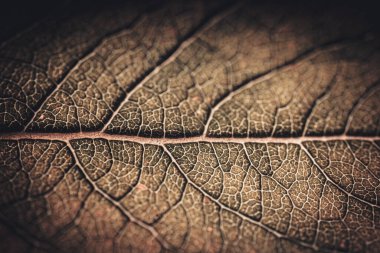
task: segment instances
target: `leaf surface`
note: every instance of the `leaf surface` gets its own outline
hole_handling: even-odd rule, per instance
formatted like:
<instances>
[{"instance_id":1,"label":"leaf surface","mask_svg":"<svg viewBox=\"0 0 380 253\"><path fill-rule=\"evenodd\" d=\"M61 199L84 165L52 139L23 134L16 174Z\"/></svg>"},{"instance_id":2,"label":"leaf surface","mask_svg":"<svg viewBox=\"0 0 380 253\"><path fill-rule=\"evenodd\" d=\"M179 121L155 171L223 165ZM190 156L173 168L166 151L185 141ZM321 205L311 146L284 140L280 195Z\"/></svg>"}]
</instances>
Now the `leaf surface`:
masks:
<instances>
[{"instance_id":1,"label":"leaf surface","mask_svg":"<svg viewBox=\"0 0 380 253\"><path fill-rule=\"evenodd\" d=\"M374 252L380 247L380 72L380 51L378 34L360 13L317 5L306 10L276 5L196 1L192 3L151 3L90 10L82 13L50 17L0 44L0 250L6 252Z\"/></svg>"}]
</instances>

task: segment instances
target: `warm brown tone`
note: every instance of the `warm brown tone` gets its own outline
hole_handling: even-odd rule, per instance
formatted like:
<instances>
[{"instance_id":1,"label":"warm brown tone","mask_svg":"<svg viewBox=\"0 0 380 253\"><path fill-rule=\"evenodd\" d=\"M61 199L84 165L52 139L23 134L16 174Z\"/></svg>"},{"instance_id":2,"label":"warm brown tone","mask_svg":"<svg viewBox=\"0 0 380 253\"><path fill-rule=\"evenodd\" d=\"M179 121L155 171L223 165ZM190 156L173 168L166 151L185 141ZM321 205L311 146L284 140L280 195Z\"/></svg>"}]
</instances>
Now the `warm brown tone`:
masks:
<instances>
[{"instance_id":1,"label":"warm brown tone","mask_svg":"<svg viewBox=\"0 0 380 253\"><path fill-rule=\"evenodd\" d=\"M189 3L149 4L144 7L126 6L109 11L105 9L62 18L58 17L35 25L2 44L0 52L0 252L309 252L324 251L376 252L380 247L380 45L378 37L362 16L325 8L302 10L277 6L193 2Z\"/></svg>"}]
</instances>

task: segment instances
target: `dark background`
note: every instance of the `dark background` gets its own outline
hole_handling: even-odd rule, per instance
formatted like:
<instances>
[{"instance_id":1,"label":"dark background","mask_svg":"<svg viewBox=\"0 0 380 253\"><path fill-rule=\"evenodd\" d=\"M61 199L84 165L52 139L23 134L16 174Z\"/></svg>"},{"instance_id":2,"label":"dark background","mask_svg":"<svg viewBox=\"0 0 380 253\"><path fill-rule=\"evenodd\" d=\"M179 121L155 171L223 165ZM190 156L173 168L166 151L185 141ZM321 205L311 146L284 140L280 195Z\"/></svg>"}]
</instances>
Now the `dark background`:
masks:
<instances>
[{"instance_id":1,"label":"dark background","mask_svg":"<svg viewBox=\"0 0 380 253\"><path fill-rule=\"evenodd\" d=\"M129 2L139 4L143 4L149 1L141 0L136 1L128 0L53 0L28 0L16 0L6 1L0 0L0 43L28 27L34 23L46 19L50 16L54 16L58 15L67 14L105 7L111 5L117 5L122 3ZM264 1L260 0L258 1L250 1L253 6L263 4L279 4L284 6L284 8L300 8L306 10L312 7L324 7L328 6L347 14L343 18L350 19L350 13L357 12L366 17L371 25L373 25L376 30L380 31L380 5L379 1L369 1L365 0L357 1L326 1L322 0L316 1L309 0L299 1L276 1L270 0ZM153 0L153 2L159 2L162 0Z\"/></svg>"}]
</instances>

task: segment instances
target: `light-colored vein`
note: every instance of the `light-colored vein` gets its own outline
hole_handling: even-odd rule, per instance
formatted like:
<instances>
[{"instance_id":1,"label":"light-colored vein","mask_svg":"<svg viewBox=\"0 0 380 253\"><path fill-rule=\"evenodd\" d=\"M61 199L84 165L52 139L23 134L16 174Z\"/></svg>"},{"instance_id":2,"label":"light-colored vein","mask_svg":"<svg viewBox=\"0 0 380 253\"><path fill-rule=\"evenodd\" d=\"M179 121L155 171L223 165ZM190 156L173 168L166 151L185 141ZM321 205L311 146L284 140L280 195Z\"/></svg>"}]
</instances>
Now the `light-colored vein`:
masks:
<instances>
[{"instance_id":1,"label":"light-colored vein","mask_svg":"<svg viewBox=\"0 0 380 253\"><path fill-rule=\"evenodd\" d=\"M200 142L207 142L230 143L239 143L244 144L249 142L264 143L288 143L301 144L305 141L348 141L355 140L373 142L380 141L380 136L356 136L344 135L322 136L285 137L251 137L247 138L231 137L226 137L222 138L216 137L208 137L200 136L181 138L156 138L136 136L131 136L120 134L111 134L100 132L89 132L67 133L47 133L20 132L22 133L15 132L11 133L0 133L0 140L16 140L27 139L36 140L40 139L68 141L76 139L93 138L100 138L108 140L112 140L129 141L144 144L157 144L155 145L187 143Z\"/></svg>"},{"instance_id":2,"label":"light-colored vein","mask_svg":"<svg viewBox=\"0 0 380 253\"><path fill-rule=\"evenodd\" d=\"M101 189L92 181L83 168L77 156L75 151L72 147L69 141L66 141L66 144L73 156L75 161L78 166L78 167L83 174L85 178L98 193L113 205L127 217L132 222L136 224L146 230L150 232L153 236L153 237L157 239L164 248L168 249L172 248L171 247L161 236L156 230L155 228L147 224L136 218L118 202L113 199Z\"/></svg>"},{"instance_id":3,"label":"light-colored vein","mask_svg":"<svg viewBox=\"0 0 380 253\"><path fill-rule=\"evenodd\" d=\"M141 87L149 80L155 75L159 73L163 68L175 60L181 53L198 39L200 35L209 29L222 20L227 16L234 12L241 5L237 5L232 8L229 8L214 17L208 22L200 28L191 36L180 43L179 44L172 54L169 55L162 63L158 65L148 74L144 78L144 79L132 88L124 99L113 113L107 123L103 126L102 132L104 132L112 122L114 118L118 115L120 111L129 100L136 90L137 90Z\"/></svg>"}]
</instances>

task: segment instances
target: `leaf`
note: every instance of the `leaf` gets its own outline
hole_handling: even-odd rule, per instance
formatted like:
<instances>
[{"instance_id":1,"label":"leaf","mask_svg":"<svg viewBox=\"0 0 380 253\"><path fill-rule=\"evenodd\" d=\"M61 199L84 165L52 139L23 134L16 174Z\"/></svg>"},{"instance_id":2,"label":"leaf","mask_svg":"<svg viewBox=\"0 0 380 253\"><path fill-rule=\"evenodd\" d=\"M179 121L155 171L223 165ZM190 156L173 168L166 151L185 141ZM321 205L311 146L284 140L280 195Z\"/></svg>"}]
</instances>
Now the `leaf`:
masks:
<instances>
[{"instance_id":1,"label":"leaf","mask_svg":"<svg viewBox=\"0 0 380 253\"><path fill-rule=\"evenodd\" d=\"M119 6L53 16L6 41L0 47L0 234L0 251L9 252L345 252L376 252L380 245L380 106L378 100L380 93L380 52L378 35L366 16L354 11L318 5L303 10L295 5L204 2L188 3L155 3Z\"/></svg>"}]
</instances>

